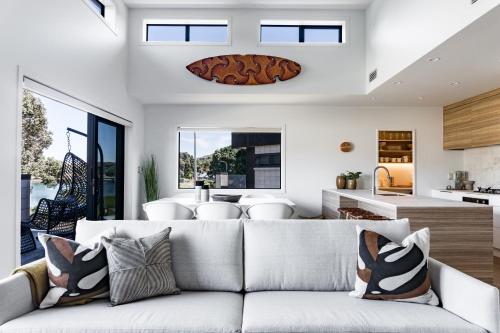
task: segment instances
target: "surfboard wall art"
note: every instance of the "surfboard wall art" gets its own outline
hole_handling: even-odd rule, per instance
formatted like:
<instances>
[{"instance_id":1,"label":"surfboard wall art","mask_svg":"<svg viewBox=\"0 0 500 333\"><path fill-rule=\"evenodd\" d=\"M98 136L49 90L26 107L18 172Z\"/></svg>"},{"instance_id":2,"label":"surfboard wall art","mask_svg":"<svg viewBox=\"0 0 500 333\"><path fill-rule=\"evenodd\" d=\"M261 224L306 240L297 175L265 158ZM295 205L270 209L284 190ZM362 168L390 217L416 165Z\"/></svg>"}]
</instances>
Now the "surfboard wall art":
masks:
<instances>
[{"instance_id":1,"label":"surfboard wall art","mask_svg":"<svg viewBox=\"0 0 500 333\"><path fill-rule=\"evenodd\" d=\"M193 62L186 67L190 72L199 77L209 81L215 80L218 83L233 85L258 85L275 83L278 79L281 81L285 81L295 77L301 72L301 65L289 59L274 56L262 55L246 55L234 54L232 55L223 55L206 58Z\"/></svg>"}]
</instances>

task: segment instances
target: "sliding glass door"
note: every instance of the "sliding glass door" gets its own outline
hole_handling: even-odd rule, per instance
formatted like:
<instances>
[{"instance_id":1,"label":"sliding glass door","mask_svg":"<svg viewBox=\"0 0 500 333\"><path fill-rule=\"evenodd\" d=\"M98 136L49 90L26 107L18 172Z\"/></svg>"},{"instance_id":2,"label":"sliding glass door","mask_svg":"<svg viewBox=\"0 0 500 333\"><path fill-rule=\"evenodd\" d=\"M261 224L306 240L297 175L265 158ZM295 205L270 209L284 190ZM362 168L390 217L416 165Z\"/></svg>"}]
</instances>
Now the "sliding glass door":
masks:
<instances>
[{"instance_id":1,"label":"sliding glass door","mask_svg":"<svg viewBox=\"0 0 500 333\"><path fill-rule=\"evenodd\" d=\"M124 126L115 123L91 114L88 114L88 134L87 157L88 162L87 211L87 219L92 220L102 220L123 219L124 183Z\"/></svg>"}]
</instances>

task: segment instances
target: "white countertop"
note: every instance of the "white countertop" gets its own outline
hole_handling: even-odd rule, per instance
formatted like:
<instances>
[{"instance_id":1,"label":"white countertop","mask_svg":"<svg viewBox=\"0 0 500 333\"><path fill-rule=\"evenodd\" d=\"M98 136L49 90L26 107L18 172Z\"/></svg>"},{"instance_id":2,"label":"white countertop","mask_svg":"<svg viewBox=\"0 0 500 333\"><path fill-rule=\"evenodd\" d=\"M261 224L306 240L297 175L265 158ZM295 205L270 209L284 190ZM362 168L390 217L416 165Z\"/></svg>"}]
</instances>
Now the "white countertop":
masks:
<instances>
[{"instance_id":1,"label":"white countertop","mask_svg":"<svg viewBox=\"0 0 500 333\"><path fill-rule=\"evenodd\" d=\"M482 208L480 207L488 208L488 206L484 205L466 202L441 199L423 196L391 196L373 195L371 190L350 190L326 189L325 190L351 199L382 206L390 208L409 207L465 207Z\"/></svg>"}]
</instances>

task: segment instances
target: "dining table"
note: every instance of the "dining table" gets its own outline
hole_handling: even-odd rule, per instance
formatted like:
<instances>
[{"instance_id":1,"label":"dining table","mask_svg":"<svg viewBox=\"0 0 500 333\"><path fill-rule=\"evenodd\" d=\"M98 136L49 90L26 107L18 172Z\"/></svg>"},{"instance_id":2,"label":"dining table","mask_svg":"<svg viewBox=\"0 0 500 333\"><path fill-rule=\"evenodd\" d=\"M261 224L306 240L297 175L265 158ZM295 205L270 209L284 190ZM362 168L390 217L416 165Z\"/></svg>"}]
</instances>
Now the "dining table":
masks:
<instances>
[{"instance_id":1,"label":"dining table","mask_svg":"<svg viewBox=\"0 0 500 333\"><path fill-rule=\"evenodd\" d=\"M244 211L245 211L250 207L256 204L267 203L283 203L293 207L297 205L287 198L283 197L241 197L239 201L234 203L233 204L239 207ZM194 193L192 197L167 197L158 200L161 201L166 201L175 202L183 205L188 207L194 211L200 204L207 203L195 201ZM212 198L207 202L216 202Z\"/></svg>"}]
</instances>

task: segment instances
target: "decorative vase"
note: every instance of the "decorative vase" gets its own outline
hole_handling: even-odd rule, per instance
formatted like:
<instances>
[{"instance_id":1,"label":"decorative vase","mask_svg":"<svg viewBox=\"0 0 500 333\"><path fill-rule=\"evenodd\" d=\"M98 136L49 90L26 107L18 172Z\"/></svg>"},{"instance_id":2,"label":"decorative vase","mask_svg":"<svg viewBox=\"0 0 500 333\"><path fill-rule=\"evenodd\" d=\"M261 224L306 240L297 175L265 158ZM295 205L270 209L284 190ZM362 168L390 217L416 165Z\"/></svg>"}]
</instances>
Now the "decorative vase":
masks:
<instances>
[{"instance_id":1,"label":"decorative vase","mask_svg":"<svg viewBox=\"0 0 500 333\"><path fill-rule=\"evenodd\" d=\"M336 183L337 189L345 189L346 187L346 177L344 176L337 176L336 179Z\"/></svg>"},{"instance_id":2,"label":"decorative vase","mask_svg":"<svg viewBox=\"0 0 500 333\"><path fill-rule=\"evenodd\" d=\"M357 187L357 180L355 179L347 179L347 189L351 190L355 190Z\"/></svg>"}]
</instances>

